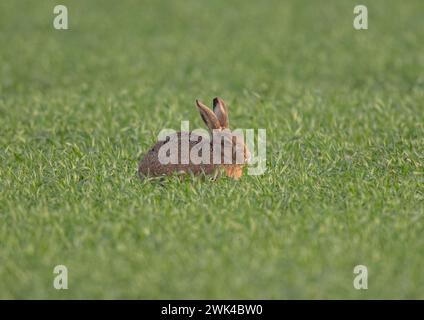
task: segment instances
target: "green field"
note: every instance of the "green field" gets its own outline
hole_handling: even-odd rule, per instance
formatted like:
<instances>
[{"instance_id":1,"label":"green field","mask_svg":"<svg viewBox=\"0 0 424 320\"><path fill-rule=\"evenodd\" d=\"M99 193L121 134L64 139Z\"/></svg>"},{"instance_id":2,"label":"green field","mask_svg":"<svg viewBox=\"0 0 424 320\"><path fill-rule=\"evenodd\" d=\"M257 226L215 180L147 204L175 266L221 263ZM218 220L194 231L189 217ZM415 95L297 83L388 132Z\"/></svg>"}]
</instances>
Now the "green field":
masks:
<instances>
[{"instance_id":1,"label":"green field","mask_svg":"<svg viewBox=\"0 0 424 320\"><path fill-rule=\"evenodd\" d=\"M424 4L423 0L389 1L195 1L39 1L1 0L0 5L0 298L68 299L93 298L196 298L319 299L424 298ZM182 180L172 177L163 182L140 181L136 174L138 163L163 128L179 129L181 120L189 120L193 126L204 127L194 103L196 97L208 103L217 95L228 103L232 127L267 129L267 172L261 176L244 176L239 182L224 178L214 181L197 178ZM361 3L368 6L369 30L357 31L352 27L354 6ZM69 30L53 29L53 6L65 3L69 14ZM62 264L69 268L68 290L53 289L53 267ZM368 267L368 290L353 289L354 267L360 263Z\"/></svg>"}]
</instances>

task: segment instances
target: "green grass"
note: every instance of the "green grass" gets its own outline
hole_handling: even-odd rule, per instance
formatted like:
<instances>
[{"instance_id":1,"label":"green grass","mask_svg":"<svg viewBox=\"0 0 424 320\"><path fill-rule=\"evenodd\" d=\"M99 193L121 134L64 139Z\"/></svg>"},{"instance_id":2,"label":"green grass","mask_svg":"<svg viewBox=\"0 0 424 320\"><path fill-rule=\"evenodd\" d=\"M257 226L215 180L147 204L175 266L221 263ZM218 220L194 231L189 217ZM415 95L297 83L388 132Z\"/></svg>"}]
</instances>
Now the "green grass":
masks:
<instances>
[{"instance_id":1,"label":"green grass","mask_svg":"<svg viewBox=\"0 0 424 320\"><path fill-rule=\"evenodd\" d=\"M52 28L54 1L2 1L0 10L0 298L330 298L424 298L424 34L424 1L362 1L369 10L369 31L355 31L352 26L354 1L221 1L60 1L68 6L70 31L57 31ZM232 127L267 129L267 172L261 176L245 176L239 181L223 179L216 181L170 179L163 184L139 181L135 173L140 158L164 127L179 129L180 120L190 120L193 127L204 127L193 102L197 98L208 102L218 94L229 104ZM69 268L69 290L53 289L53 268L60 263ZM358 264L367 265L369 272L368 290L353 289L353 267Z\"/></svg>"}]
</instances>

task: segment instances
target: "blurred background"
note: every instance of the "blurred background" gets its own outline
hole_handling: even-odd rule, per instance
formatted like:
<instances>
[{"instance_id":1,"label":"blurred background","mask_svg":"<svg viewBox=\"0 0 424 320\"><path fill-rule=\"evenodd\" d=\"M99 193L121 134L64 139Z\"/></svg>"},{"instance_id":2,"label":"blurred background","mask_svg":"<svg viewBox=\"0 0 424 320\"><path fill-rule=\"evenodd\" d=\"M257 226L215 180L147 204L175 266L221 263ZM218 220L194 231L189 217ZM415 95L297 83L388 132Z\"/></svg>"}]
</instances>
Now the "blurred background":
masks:
<instances>
[{"instance_id":1,"label":"blurred background","mask_svg":"<svg viewBox=\"0 0 424 320\"><path fill-rule=\"evenodd\" d=\"M423 203L424 7L423 0L382 0L204 1L195 0L47 1L1 0L0 11L0 298L375 298L423 298L422 254L424 247ZM194 105L196 97L208 103L217 95L229 104L231 124L241 128L266 128L268 173L261 177L245 177L238 183L224 180L213 183L171 181L165 186L141 183L135 175L139 158L152 144L163 127L178 128L181 120L190 120L195 127L204 127ZM65 293L52 290L52 271L55 264L66 264L69 268L71 290ZM371 269L368 293L352 290L353 266L366 263ZM53 8L60 3L68 8L69 31L53 29ZM360 3L368 7L368 30L358 31L353 28L353 8Z\"/></svg>"},{"instance_id":2,"label":"blurred background","mask_svg":"<svg viewBox=\"0 0 424 320\"><path fill-rule=\"evenodd\" d=\"M207 94L248 90L275 96L281 90L298 87L361 89L373 81L376 86L393 85L406 86L421 74L418 65L422 65L421 40L423 35L422 20L423 5L421 1L406 1L401 5L396 1L370 1L366 3L369 13L369 30L357 32L352 26L356 1L307 1L268 1L260 5L257 1L122 1L62 1L69 11L69 30L63 31L53 29L53 7L59 3L55 1L45 1L35 4L31 1L1 1L1 49L1 92L14 92L22 90L52 90L64 87L79 89L101 87L128 90L155 90L156 94L178 93L178 89L193 95L208 90Z\"/></svg>"}]
</instances>

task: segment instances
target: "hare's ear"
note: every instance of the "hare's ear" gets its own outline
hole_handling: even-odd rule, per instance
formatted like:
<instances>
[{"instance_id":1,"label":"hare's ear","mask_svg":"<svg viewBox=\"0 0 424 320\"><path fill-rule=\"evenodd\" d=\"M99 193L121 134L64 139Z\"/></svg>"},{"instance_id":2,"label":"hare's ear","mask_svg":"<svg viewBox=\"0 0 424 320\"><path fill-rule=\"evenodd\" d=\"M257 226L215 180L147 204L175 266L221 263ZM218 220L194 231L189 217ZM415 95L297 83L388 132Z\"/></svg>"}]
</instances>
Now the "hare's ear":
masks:
<instances>
[{"instance_id":1,"label":"hare's ear","mask_svg":"<svg viewBox=\"0 0 424 320\"><path fill-rule=\"evenodd\" d=\"M213 99L213 108L214 112L218 119L220 124L223 129L228 129L229 127L228 110L224 102L219 98L217 97Z\"/></svg>"},{"instance_id":2,"label":"hare's ear","mask_svg":"<svg viewBox=\"0 0 424 320\"><path fill-rule=\"evenodd\" d=\"M215 129L220 129L221 127L220 123L216 115L206 106L202 103L200 101L196 100L196 104L200 112L202 118L205 123L209 129L211 131Z\"/></svg>"}]
</instances>

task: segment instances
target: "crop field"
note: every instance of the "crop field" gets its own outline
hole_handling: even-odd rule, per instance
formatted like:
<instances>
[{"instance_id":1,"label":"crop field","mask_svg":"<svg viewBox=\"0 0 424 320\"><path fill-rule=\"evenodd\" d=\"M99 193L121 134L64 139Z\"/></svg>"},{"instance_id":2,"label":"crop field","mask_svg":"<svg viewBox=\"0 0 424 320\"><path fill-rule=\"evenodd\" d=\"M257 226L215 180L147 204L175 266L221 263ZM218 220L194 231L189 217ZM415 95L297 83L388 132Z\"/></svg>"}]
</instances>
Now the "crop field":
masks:
<instances>
[{"instance_id":1,"label":"crop field","mask_svg":"<svg viewBox=\"0 0 424 320\"><path fill-rule=\"evenodd\" d=\"M424 299L424 6L423 0L307 1L200 1L196 0L174 1L41 1L1 0L0 5L0 299L370 299ZM261 175L245 175L237 181L226 177L214 180L197 177L140 180L136 173L141 156L157 141L158 134L164 127L179 130L182 119L190 121L190 128L205 128L194 103L197 98L208 104L216 95L226 100L232 128L266 129L266 171ZM355 30L353 9L358 3L368 6L368 30ZM67 6L69 30L54 29L54 8L58 3ZM368 290L357 290L353 285L355 265L368 267ZM56 290L53 285L56 265L66 265L68 272L68 290Z\"/></svg>"}]
</instances>

